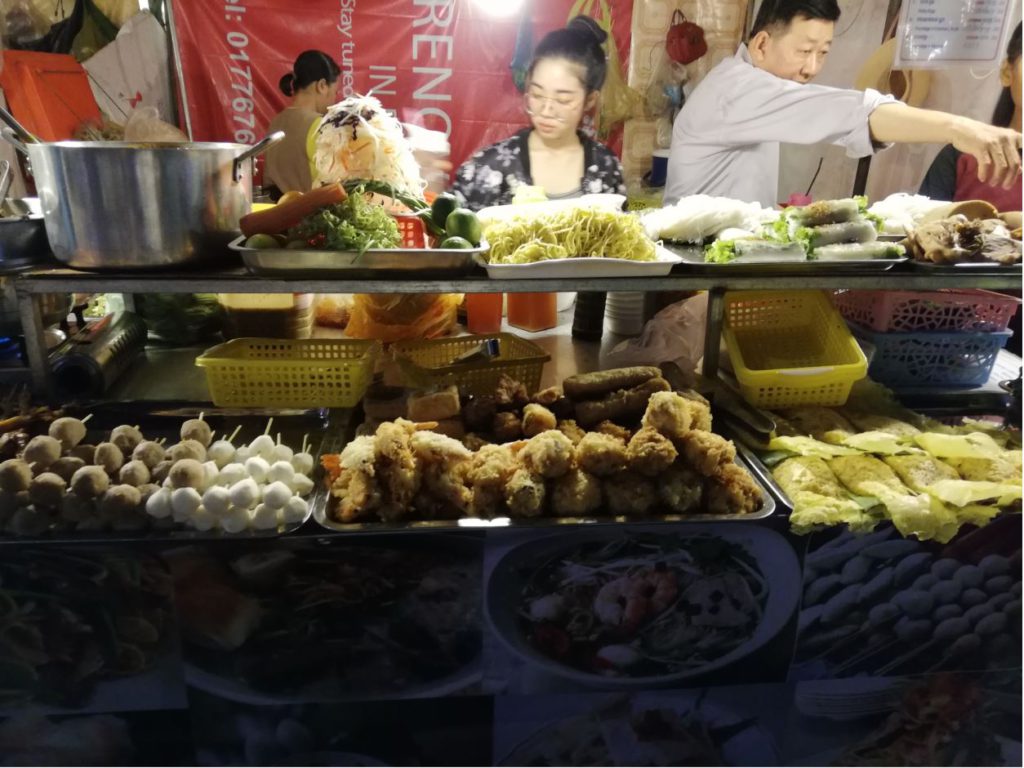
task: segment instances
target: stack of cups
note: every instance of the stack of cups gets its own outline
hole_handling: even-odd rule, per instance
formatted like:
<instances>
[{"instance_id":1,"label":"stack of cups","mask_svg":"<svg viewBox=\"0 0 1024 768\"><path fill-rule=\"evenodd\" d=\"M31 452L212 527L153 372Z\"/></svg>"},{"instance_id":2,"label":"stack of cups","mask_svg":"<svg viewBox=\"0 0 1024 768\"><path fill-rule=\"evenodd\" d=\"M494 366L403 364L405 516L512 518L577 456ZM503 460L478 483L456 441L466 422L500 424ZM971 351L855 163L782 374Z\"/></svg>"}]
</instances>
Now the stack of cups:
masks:
<instances>
[{"instance_id":1,"label":"stack of cups","mask_svg":"<svg viewBox=\"0 0 1024 768\"><path fill-rule=\"evenodd\" d=\"M607 294L606 315L610 332L617 335L636 336L642 332L644 325L644 300L645 294L641 292L611 292Z\"/></svg>"}]
</instances>

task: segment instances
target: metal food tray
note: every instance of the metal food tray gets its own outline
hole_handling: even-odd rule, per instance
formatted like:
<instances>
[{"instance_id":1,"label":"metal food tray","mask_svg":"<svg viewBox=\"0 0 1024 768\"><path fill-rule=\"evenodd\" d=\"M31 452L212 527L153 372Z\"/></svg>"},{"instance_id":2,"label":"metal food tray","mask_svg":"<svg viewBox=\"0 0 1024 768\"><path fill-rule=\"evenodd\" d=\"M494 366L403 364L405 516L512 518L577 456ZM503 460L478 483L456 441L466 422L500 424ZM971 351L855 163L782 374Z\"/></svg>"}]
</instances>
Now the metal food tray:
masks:
<instances>
[{"instance_id":1,"label":"metal food tray","mask_svg":"<svg viewBox=\"0 0 1024 768\"><path fill-rule=\"evenodd\" d=\"M626 524L722 522L736 522L761 520L772 516L776 510L775 499L756 472L751 473L761 490L764 502L760 510L749 515L680 514L636 516L610 516L518 518L501 517L492 519L464 518L453 520L413 520L390 523L377 521L350 523L339 523L329 516L329 509L333 500L325 483L319 483L310 500L313 519L324 528L335 532L356 534L361 533L371 534L432 531L465 531L477 529L515 529ZM323 454L339 453L344 444L339 440L329 447L325 441ZM745 455L737 457L737 463L750 471L751 466Z\"/></svg>"},{"instance_id":2,"label":"metal food tray","mask_svg":"<svg viewBox=\"0 0 1024 768\"><path fill-rule=\"evenodd\" d=\"M351 277L353 272L404 272L458 274L470 273L476 269L476 257L488 250L489 246L484 240L478 247L470 249L413 249L405 248L383 249L370 249L361 254L356 251L307 250L295 249L257 249L244 247L245 236L233 240L229 247L240 254L244 264L251 274L269 276L316 276L327 277L341 273Z\"/></svg>"},{"instance_id":3,"label":"metal food tray","mask_svg":"<svg viewBox=\"0 0 1024 768\"><path fill-rule=\"evenodd\" d=\"M738 439L735 443L738 455L742 457L748 468L760 486L769 490L771 495L778 500L781 505L789 511L793 510L793 504L784 491L774 478L770 470L761 460L757 452Z\"/></svg>"},{"instance_id":4,"label":"metal food tray","mask_svg":"<svg viewBox=\"0 0 1024 768\"><path fill-rule=\"evenodd\" d=\"M57 544L98 543L125 543L145 541L183 542L196 541L231 541L275 538L298 530L312 517L313 503L323 485L323 473L320 467L320 458L330 438L311 435L312 446L309 451L314 457L314 490L306 499L310 509L302 522L282 524L275 529L258 530L250 529L233 535L220 530L200 531L177 524L167 528L155 528L150 525L144 528L92 531L67 530L56 524L51 526L49 530L38 536L22 536L6 532L0 533L0 546L38 543ZM234 425L239 418L255 416L265 420L267 412L257 411L240 416L239 409L219 409L213 406L187 406L183 408L166 408L154 403L154 416L172 418L179 424L186 419L197 417L201 411L206 419L212 421L220 417L231 419ZM290 412L285 415L275 415L273 432L292 437L313 431L313 427L299 426L298 422L303 416ZM158 438L162 436L159 429L147 429L144 416L131 410L132 403L112 404L128 410L117 423L143 423L142 430L147 437ZM304 417L319 420L321 432L326 422L326 412L321 410L304 411ZM77 413L66 407L64 415L100 414L107 406L103 404ZM86 440L106 431L93 428L87 433ZM91 420L87 426L94 427L102 418ZM247 434L244 428L240 435Z\"/></svg>"},{"instance_id":5,"label":"metal food tray","mask_svg":"<svg viewBox=\"0 0 1024 768\"><path fill-rule=\"evenodd\" d=\"M713 271L728 270L751 272L761 272L771 275L819 275L824 272L848 270L884 272L909 260L906 256L894 259L823 260L777 261L746 261L738 260L726 263L708 262L704 261L704 248L699 246L665 243L664 247L678 256L686 267L708 269Z\"/></svg>"},{"instance_id":6,"label":"metal food tray","mask_svg":"<svg viewBox=\"0 0 1024 768\"><path fill-rule=\"evenodd\" d=\"M1019 262L1015 264L1004 265L991 261L963 262L938 264L934 262L912 259L911 262L915 268L919 268L926 272L933 273L955 274L973 270L988 270L1020 275L1022 271L1022 264Z\"/></svg>"}]
</instances>

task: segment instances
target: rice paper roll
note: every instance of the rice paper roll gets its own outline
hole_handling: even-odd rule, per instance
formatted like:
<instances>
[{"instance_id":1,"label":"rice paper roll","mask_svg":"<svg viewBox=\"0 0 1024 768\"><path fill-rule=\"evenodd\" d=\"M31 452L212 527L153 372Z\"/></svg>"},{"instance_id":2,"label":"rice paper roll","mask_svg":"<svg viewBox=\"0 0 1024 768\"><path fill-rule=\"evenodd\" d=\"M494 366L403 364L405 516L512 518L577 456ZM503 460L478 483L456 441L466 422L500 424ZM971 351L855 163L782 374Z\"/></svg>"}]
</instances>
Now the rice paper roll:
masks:
<instances>
[{"instance_id":1,"label":"rice paper roll","mask_svg":"<svg viewBox=\"0 0 1024 768\"><path fill-rule=\"evenodd\" d=\"M742 238L733 240L718 240L705 250L705 262L724 263L740 260L746 263L771 262L801 262L807 259L806 252L801 244L794 242L785 243L757 238Z\"/></svg>"},{"instance_id":2,"label":"rice paper roll","mask_svg":"<svg viewBox=\"0 0 1024 768\"><path fill-rule=\"evenodd\" d=\"M905 250L901 244L878 241L864 243L841 243L818 247L812 252L811 259L822 261L859 260L886 259L897 259L905 256Z\"/></svg>"},{"instance_id":3,"label":"rice paper roll","mask_svg":"<svg viewBox=\"0 0 1024 768\"><path fill-rule=\"evenodd\" d=\"M862 209L863 199L855 198L848 198L844 199L820 201L798 208L787 209L786 216L793 222L801 226L814 227L830 224L851 222L859 219Z\"/></svg>"},{"instance_id":4,"label":"rice paper roll","mask_svg":"<svg viewBox=\"0 0 1024 768\"><path fill-rule=\"evenodd\" d=\"M797 233L795 239L805 244L808 250L812 251L819 247L842 243L867 243L877 240L877 232L872 222L864 219L849 222L802 228Z\"/></svg>"}]
</instances>

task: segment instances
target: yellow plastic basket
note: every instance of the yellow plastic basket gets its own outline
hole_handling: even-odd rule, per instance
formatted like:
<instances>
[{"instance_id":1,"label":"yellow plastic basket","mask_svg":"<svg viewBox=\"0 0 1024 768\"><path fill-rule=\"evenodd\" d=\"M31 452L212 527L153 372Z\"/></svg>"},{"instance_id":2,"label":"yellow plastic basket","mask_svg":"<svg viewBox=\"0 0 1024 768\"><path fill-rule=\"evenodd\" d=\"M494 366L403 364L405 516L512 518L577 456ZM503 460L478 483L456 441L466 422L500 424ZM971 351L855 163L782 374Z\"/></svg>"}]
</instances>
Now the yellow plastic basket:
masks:
<instances>
[{"instance_id":1,"label":"yellow plastic basket","mask_svg":"<svg viewBox=\"0 0 1024 768\"><path fill-rule=\"evenodd\" d=\"M346 408L355 406L363 396L372 379L375 359L381 348L375 341L314 339L296 340L253 338L238 338L212 348L196 359L196 365L205 369L210 396L215 405L223 407L266 407L299 408L329 407Z\"/></svg>"},{"instance_id":2,"label":"yellow plastic basket","mask_svg":"<svg viewBox=\"0 0 1024 768\"><path fill-rule=\"evenodd\" d=\"M392 348L396 356L405 357L412 361L433 386L456 384L462 393L476 395L493 394L501 376L505 375L524 384L530 393L539 390L543 366L551 357L534 343L509 333L481 334L420 341L405 341L395 343ZM490 359L455 365L448 364L454 359L474 349L487 339L497 339L499 343L499 355Z\"/></svg>"},{"instance_id":3,"label":"yellow plastic basket","mask_svg":"<svg viewBox=\"0 0 1024 768\"><path fill-rule=\"evenodd\" d=\"M768 408L807 405L839 406L846 402L853 384L867 374L867 359L839 313L823 291L745 291L726 293L724 338L742 394L751 405Z\"/></svg>"}]
</instances>

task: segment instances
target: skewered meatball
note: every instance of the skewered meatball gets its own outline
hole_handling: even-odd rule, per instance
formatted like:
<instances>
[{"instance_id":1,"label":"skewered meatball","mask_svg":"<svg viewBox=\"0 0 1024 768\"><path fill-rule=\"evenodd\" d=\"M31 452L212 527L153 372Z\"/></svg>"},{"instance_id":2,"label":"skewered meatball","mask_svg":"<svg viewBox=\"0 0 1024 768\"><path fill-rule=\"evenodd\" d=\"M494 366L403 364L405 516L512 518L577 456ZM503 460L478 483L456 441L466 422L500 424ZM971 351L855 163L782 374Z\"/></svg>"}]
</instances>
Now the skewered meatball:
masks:
<instances>
[{"instance_id":1,"label":"skewered meatball","mask_svg":"<svg viewBox=\"0 0 1024 768\"><path fill-rule=\"evenodd\" d=\"M137 487L122 484L109 488L100 499L98 505L101 514L112 517L128 514L135 511L141 503L141 495Z\"/></svg>"},{"instance_id":2,"label":"skewered meatball","mask_svg":"<svg viewBox=\"0 0 1024 768\"><path fill-rule=\"evenodd\" d=\"M101 467L95 466L84 466L75 472L71 481L71 489L81 498L91 498L99 496L106 492L109 486L109 477Z\"/></svg>"},{"instance_id":3,"label":"skewered meatball","mask_svg":"<svg viewBox=\"0 0 1024 768\"><path fill-rule=\"evenodd\" d=\"M131 455L136 448L144 441L144 436L136 427L127 425L120 425L111 431L110 442L116 445L126 456Z\"/></svg>"},{"instance_id":4,"label":"skewered meatball","mask_svg":"<svg viewBox=\"0 0 1024 768\"><path fill-rule=\"evenodd\" d=\"M166 459L166 451L160 444L153 441L143 441L134 448L131 454L132 460L137 460L141 461L151 470Z\"/></svg>"},{"instance_id":5,"label":"skewered meatball","mask_svg":"<svg viewBox=\"0 0 1024 768\"><path fill-rule=\"evenodd\" d=\"M183 423L180 432L180 437L183 442L190 440L198 441L204 449L208 447L212 440L212 431L207 423L200 419L189 419Z\"/></svg>"},{"instance_id":6,"label":"skewered meatball","mask_svg":"<svg viewBox=\"0 0 1024 768\"><path fill-rule=\"evenodd\" d=\"M133 460L128 462L120 469L119 477L121 484L138 487L150 482L151 474L148 467L141 460Z\"/></svg>"},{"instance_id":7,"label":"skewered meatball","mask_svg":"<svg viewBox=\"0 0 1024 768\"><path fill-rule=\"evenodd\" d=\"M27 490L32 480L32 471L27 462L20 459L8 459L0 464L0 489L12 493Z\"/></svg>"},{"instance_id":8,"label":"skewered meatball","mask_svg":"<svg viewBox=\"0 0 1024 768\"><path fill-rule=\"evenodd\" d=\"M94 458L96 446L91 444L80 443L68 452L68 455L74 457L82 459L87 464L91 464Z\"/></svg>"},{"instance_id":9,"label":"skewered meatball","mask_svg":"<svg viewBox=\"0 0 1024 768\"><path fill-rule=\"evenodd\" d=\"M201 443L193 439L186 439L168 449L168 458L176 462L185 459L192 459L201 463L206 461L206 447Z\"/></svg>"},{"instance_id":10,"label":"skewered meatball","mask_svg":"<svg viewBox=\"0 0 1024 768\"><path fill-rule=\"evenodd\" d=\"M60 440L47 436L35 436L26 446L23 457L28 464L33 465L33 471L40 474L61 457L62 450Z\"/></svg>"},{"instance_id":11,"label":"skewered meatball","mask_svg":"<svg viewBox=\"0 0 1024 768\"><path fill-rule=\"evenodd\" d=\"M169 460L165 460L158 463L151 471L151 479L154 483L161 484L166 480L169 474L170 470L175 463Z\"/></svg>"},{"instance_id":12,"label":"skewered meatball","mask_svg":"<svg viewBox=\"0 0 1024 768\"><path fill-rule=\"evenodd\" d=\"M97 445L93 461L94 464L103 468L110 475L114 477L124 464L124 456L121 450L117 446L112 443L107 442Z\"/></svg>"},{"instance_id":13,"label":"skewered meatball","mask_svg":"<svg viewBox=\"0 0 1024 768\"><path fill-rule=\"evenodd\" d=\"M59 507L65 492L66 484L63 478L53 472L44 472L33 479L29 487L29 498L36 507L54 509Z\"/></svg>"},{"instance_id":14,"label":"skewered meatball","mask_svg":"<svg viewBox=\"0 0 1024 768\"><path fill-rule=\"evenodd\" d=\"M205 478L205 472L201 463L192 459L183 459L174 463L169 472L168 477L173 488L199 488L203 486Z\"/></svg>"},{"instance_id":15,"label":"skewered meatball","mask_svg":"<svg viewBox=\"0 0 1024 768\"><path fill-rule=\"evenodd\" d=\"M85 461L77 457L71 456L65 456L54 463L48 470L60 476L67 482L69 482L77 470L85 466Z\"/></svg>"},{"instance_id":16,"label":"skewered meatball","mask_svg":"<svg viewBox=\"0 0 1024 768\"><path fill-rule=\"evenodd\" d=\"M85 437L87 430L85 423L74 417L61 417L51 422L48 431L49 436L57 440L61 443L63 450L67 451L78 445Z\"/></svg>"}]
</instances>

